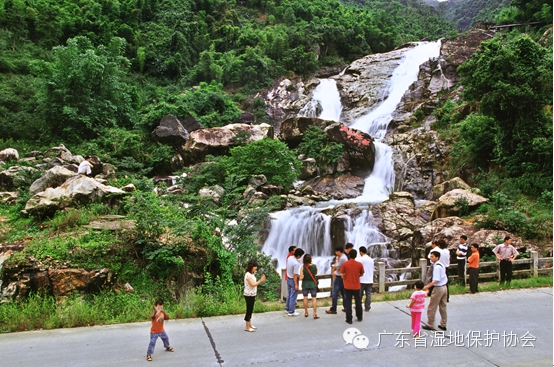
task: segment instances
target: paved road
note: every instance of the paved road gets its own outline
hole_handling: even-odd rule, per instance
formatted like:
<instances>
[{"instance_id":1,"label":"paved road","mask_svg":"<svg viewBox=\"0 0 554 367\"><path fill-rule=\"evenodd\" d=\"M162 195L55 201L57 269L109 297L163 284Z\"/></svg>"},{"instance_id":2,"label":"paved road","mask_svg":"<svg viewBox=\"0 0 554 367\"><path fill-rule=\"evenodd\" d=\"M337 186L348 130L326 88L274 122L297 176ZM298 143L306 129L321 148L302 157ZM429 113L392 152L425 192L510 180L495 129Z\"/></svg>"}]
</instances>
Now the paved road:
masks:
<instances>
[{"instance_id":1,"label":"paved road","mask_svg":"<svg viewBox=\"0 0 554 367\"><path fill-rule=\"evenodd\" d=\"M259 329L254 333L245 333L242 315L168 321L166 330L175 349L174 353L165 352L159 339L153 363L145 361L145 353L148 342L149 323L139 323L81 328L26 332L0 335L0 366L156 366L198 366L202 367L253 366L311 366L316 367L339 366L441 366L553 366L553 296L552 287L452 296L448 308L448 331L444 334L431 334L415 342L410 336L410 317L405 306L408 301L375 302L361 323L356 321L351 326L345 323L343 315L326 315L321 309L319 321L301 316L296 318L287 317L282 311L254 315L253 322ZM356 327L361 334L352 345L345 342L344 335L349 327Z\"/></svg>"}]
</instances>

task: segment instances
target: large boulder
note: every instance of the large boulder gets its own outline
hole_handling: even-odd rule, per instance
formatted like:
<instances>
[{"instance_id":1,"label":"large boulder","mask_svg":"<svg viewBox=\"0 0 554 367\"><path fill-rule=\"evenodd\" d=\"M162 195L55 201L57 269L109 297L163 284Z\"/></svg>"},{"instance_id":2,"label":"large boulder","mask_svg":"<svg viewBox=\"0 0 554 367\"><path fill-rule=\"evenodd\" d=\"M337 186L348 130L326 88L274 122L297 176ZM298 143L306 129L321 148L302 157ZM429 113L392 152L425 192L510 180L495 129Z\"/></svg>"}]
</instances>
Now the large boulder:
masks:
<instances>
[{"instance_id":1,"label":"large boulder","mask_svg":"<svg viewBox=\"0 0 554 367\"><path fill-rule=\"evenodd\" d=\"M444 239L450 248L453 249L457 247L461 235L464 235L468 236L468 242L471 243L475 242L473 236L478 230L473 224L458 217L447 217L434 220L414 231L413 242L414 246L417 247L424 248L431 243L432 240L439 239Z\"/></svg>"},{"instance_id":2,"label":"large boulder","mask_svg":"<svg viewBox=\"0 0 554 367\"><path fill-rule=\"evenodd\" d=\"M388 237L398 241L406 240L412 237L414 232L427 222L416 209L414 198L409 192L394 192L389 197L389 199L372 207L373 216L380 231Z\"/></svg>"},{"instance_id":3,"label":"large boulder","mask_svg":"<svg viewBox=\"0 0 554 367\"><path fill-rule=\"evenodd\" d=\"M0 188L4 189L9 190L15 189L29 184L31 180L30 177L38 170L34 168L26 166L12 166L7 169L0 172Z\"/></svg>"},{"instance_id":4,"label":"large boulder","mask_svg":"<svg viewBox=\"0 0 554 367\"><path fill-rule=\"evenodd\" d=\"M455 189L471 190L471 187L460 178L456 177L452 179L441 183L437 185L433 186L432 190L433 194L433 199L435 200L439 198L446 193Z\"/></svg>"},{"instance_id":5,"label":"large boulder","mask_svg":"<svg viewBox=\"0 0 554 367\"><path fill-rule=\"evenodd\" d=\"M362 178L347 173L338 177L328 176L317 177L306 181L304 185L312 188L314 192L320 193L338 200L342 199L359 197L362 194L365 182L366 181Z\"/></svg>"},{"instance_id":6,"label":"large boulder","mask_svg":"<svg viewBox=\"0 0 554 367\"><path fill-rule=\"evenodd\" d=\"M189 136L189 133L184 127L181 123L178 118L173 115L169 114L163 118L160 122L159 126L157 126L151 134L154 139L164 144L170 144L168 145L178 146L183 144Z\"/></svg>"},{"instance_id":7,"label":"large boulder","mask_svg":"<svg viewBox=\"0 0 554 367\"><path fill-rule=\"evenodd\" d=\"M0 152L0 161L17 161L19 158L19 154L17 150L13 148L7 148L1 151Z\"/></svg>"},{"instance_id":8,"label":"large boulder","mask_svg":"<svg viewBox=\"0 0 554 367\"><path fill-rule=\"evenodd\" d=\"M115 187L103 185L94 179L82 175L79 175L68 178L62 185L55 188L48 188L44 191L38 193L31 197L26 204L24 212L35 216L50 215L59 210L69 207L76 207L86 204L90 202L101 201L109 204L113 204L128 193Z\"/></svg>"},{"instance_id":9,"label":"large boulder","mask_svg":"<svg viewBox=\"0 0 554 367\"><path fill-rule=\"evenodd\" d=\"M77 173L62 166L55 166L47 171L38 179L33 182L30 187L29 192L32 195L43 191L47 188L55 188L61 185L69 178L77 175Z\"/></svg>"},{"instance_id":10,"label":"large boulder","mask_svg":"<svg viewBox=\"0 0 554 367\"><path fill-rule=\"evenodd\" d=\"M54 295L59 296L66 296L79 291L98 291L110 280L111 276L108 269L104 269L88 271L84 269L48 269L48 275Z\"/></svg>"},{"instance_id":11,"label":"large boulder","mask_svg":"<svg viewBox=\"0 0 554 367\"><path fill-rule=\"evenodd\" d=\"M470 212L474 210L483 203L489 201L489 199L465 189L454 189L441 196L438 200L438 202L431 219L433 220L439 218L462 215L464 211Z\"/></svg>"},{"instance_id":12,"label":"large boulder","mask_svg":"<svg viewBox=\"0 0 554 367\"><path fill-rule=\"evenodd\" d=\"M248 135L246 142L251 142L260 140L266 137L271 138L275 137L273 127L267 124L254 125L238 124L231 124L223 127L217 127L197 130L191 133L189 137L184 144L179 148L179 152L183 158L185 164L194 164L204 161L205 157L210 154L215 156L228 154L229 149L240 144L236 139L240 132L246 132Z\"/></svg>"}]
</instances>

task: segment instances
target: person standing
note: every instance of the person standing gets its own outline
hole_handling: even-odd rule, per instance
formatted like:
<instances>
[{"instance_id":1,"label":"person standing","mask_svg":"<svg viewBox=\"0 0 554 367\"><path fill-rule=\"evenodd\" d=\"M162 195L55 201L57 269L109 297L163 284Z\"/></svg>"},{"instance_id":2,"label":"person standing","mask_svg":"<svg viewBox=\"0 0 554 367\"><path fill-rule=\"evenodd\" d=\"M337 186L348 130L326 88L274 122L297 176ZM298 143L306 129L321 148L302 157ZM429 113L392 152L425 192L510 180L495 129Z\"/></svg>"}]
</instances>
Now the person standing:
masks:
<instances>
[{"instance_id":1,"label":"person standing","mask_svg":"<svg viewBox=\"0 0 554 367\"><path fill-rule=\"evenodd\" d=\"M288 253L286 258L285 267L285 273L284 275L285 279L285 283L288 284L288 275L286 269L286 265L289 258L294 256L294 251L296 250L296 246L292 245L288 247ZM287 302L285 306L285 310L288 314L288 303Z\"/></svg>"},{"instance_id":2,"label":"person standing","mask_svg":"<svg viewBox=\"0 0 554 367\"><path fill-rule=\"evenodd\" d=\"M312 263L312 256L309 254L305 254L303 258L303 267L301 273L300 279L302 280L302 284L303 304L305 313L305 317L308 317L308 294L311 295L313 311L313 319L319 319L319 316L317 314L317 298L318 282L316 277L318 269L316 265Z\"/></svg>"},{"instance_id":3,"label":"person standing","mask_svg":"<svg viewBox=\"0 0 554 367\"><path fill-rule=\"evenodd\" d=\"M91 163L92 156L88 155L84 158L86 159L80 163L78 169L77 173L80 174L87 176L90 176L91 174L93 165Z\"/></svg>"},{"instance_id":4,"label":"person standing","mask_svg":"<svg viewBox=\"0 0 554 367\"><path fill-rule=\"evenodd\" d=\"M437 241L437 246L439 247L438 251L440 252L440 258L438 261L443 265L444 265L445 274L447 278L446 286L447 298L447 302L449 302L449 287L448 270L450 265L451 255L446 242L444 239L441 239Z\"/></svg>"},{"instance_id":5,"label":"person standing","mask_svg":"<svg viewBox=\"0 0 554 367\"><path fill-rule=\"evenodd\" d=\"M438 329L445 331L447 322L447 288L446 290L447 279L446 272L443 264L439 262L441 255L439 251L435 250L431 252L431 261L433 265L433 273L432 280L429 284L425 285L423 289L427 291L430 287L434 287L433 290L428 307L427 314L428 320L427 324L423 326L424 329L436 331L434 324L437 308L438 306L441 319Z\"/></svg>"},{"instance_id":6,"label":"person standing","mask_svg":"<svg viewBox=\"0 0 554 367\"><path fill-rule=\"evenodd\" d=\"M361 286L360 279L364 274L364 267L360 262L356 261L357 252L354 248L349 251L349 260L343 264L340 271L344 286L344 296L343 303L346 314L346 321L348 324L352 324L352 297L354 297L355 301L356 316L358 321L363 321L363 311L361 301L361 294L360 290Z\"/></svg>"},{"instance_id":7,"label":"person standing","mask_svg":"<svg viewBox=\"0 0 554 367\"><path fill-rule=\"evenodd\" d=\"M267 278L262 274L261 278L257 282L255 275L258 267L258 263L254 260L248 262L244 279L244 296L246 303L246 313L244 319L246 323L245 331L250 332L255 332L257 328L252 325L251 321L255 300L257 293L257 286L265 282Z\"/></svg>"},{"instance_id":8,"label":"person standing","mask_svg":"<svg viewBox=\"0 0 554 367\"><path fill-rule=\"evenodd\" d=\"M468 264L469 284L471 293L475 294L478 290L479 268L480 255L479 252L479 246L476 242L471 245L471 254L468 259Z\"/></svg>"},{"instance_id":9,"label":"person standing","mask_svg":"<svg viewBox=\"0 0 554 367\"><path fill-rule=\"evenodd\" d=\"M287 296L285 309L288 316L294 317L299 315L299 313L295 311L299 287L300 267L301 266L299 260L304 254L304 250L297 248L294 253L294 256L292 256L287 259L286 270L288 278L287 281Z\"/></svg>"},{"instance_id":10,"label":"person standing","mask_svg":"<svg viewBox=\"0 0 554 367\"><path fill-rule=\"evenodd\" d=\"M467 240L467 236L461 234L456 252L457 260L458 280L461 285L465 285L465 276L466 260L468 248Z\"/></svg>"},{"instance_id":11,"label":"person standing","mask_svg":"<svg viewBox=\"0 0 554 367\"><path fill-rule=\"evenodd\" d=\"M337 259L332 270L334 279L332 293L332 305L329 310L324 311L328 314L337 314L338 297L340 293L344 301L343 286L343 280L341 277L340 270L342 266L347 260L347 258L342 247L338 245L335 249L335 255Z\"/></svg>"},{"instance_id":12,"label":"person standing","mask_svg":"<svg viewBox=\"0 0 554 367\"><path fill-rule=\"evenodd\" d=\"M357 260L362 264L364 269L364 273L360 280L361 286L360 293L360 297L363 298L364 292L366 297L364 303L364 309L367 313L371 308L371 299L373 282L374 268L374 260L367 255L367 250L365 246L360 246L359 250L360 256Z\"/></svg>"},{"instance_id":13,"label":"person standing","mask_svg":"<svg viewBox=\"0 0 554 367\"><path fill-rule=\"evenodd\" d=\"M147 353L146 357L147 361L152 361L152 355L154 352L156 342L158 338L161 338L166 351L170 352L174 352L174 348L170 344L168 336L164 329L164 321L169 320L169 316L164 312L164 301L160 299L155 302L154 311L151 316L151 320L150 341L147 349Z\"/></svg>"},{"instance_id":14,"label":"person standing","mask_svg":"<svg viewBox=\"0 0 554 367\"><path fill-rule=\"evenodd\" d=\"M414 287L415 291L411 294L411 301L409 305L405 306L410 309L411 317L411 325L414 339L420 336L421 318L422 313L425 307L425 303L426 291L423 290L424 284L421 280L415 281Z\"/></svg>"},{"instance_id":15,"label":"person standing","mask_svg":"<svg viewBox=\"0 0 554 367\"><path fill-rule=\"evenodd\" d=\"M511 246L512 240L510 236L506 236L504 239L504 243L495 247L493 251L500 262L500 284L506 283L509 285L511 281L512 277L512 262L519 254L519 253L512 244Z\"/></svg>"}]
</instances>

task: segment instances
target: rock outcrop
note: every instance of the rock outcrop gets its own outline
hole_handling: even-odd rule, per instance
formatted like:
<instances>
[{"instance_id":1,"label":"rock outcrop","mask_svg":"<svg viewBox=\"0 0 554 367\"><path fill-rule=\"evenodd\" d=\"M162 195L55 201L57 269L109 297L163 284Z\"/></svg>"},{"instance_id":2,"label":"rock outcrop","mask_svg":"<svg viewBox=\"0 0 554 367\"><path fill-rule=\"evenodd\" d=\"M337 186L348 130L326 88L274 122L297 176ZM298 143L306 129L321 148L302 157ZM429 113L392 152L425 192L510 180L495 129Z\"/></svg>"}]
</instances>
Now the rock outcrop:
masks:
<instances>
[{"instance_id":1,"label":"rock outcrop","mask_svg":"<svg viewBox=\"0 0 554 367\"><path fill-rule=\"evenodd\" d=\"M32 183L29 189L29 193L32 195L45 190L48 188L55 188L61 185L69 178L77 175L78 174L62 166L56 166L46 171L44 175L39 178Z\"/></svg>"},{"instance_id":2,"label":"rock outcrop","mask_svg":"<svg viewBox=\"0 0 554 367\"><path fill-rule=\"evenodd\" d=\"M475 210L481 204L490 200L468 190L462 189L453 189L440 197L431 219L443 218L453 216L467 214L470 212Z\"/></svg>"},{"instance_id":3,"label":"rock outcrop","mask_svg":"<svg viewBox=\"0 0 554 367\"><path fill-rule=\"evenodd\" d=\"M50 215L59 210L69 207L76 207L86 204L90 202L101 201L108 204L114 204L127 193L115 187L103 185L94 179L81 175L77 175L69 178L61 185L55 188L48 188L44 191L38 193L29 199L25 207L25 213L36 216Z\"/></svg>"},{"instance_id":4,"label":"rock outcrop","mask_svg":"<svg viewBox=\"0 0 554 367\"><path fill-rule=\"evenodd\" d=\"M183 145L178 148L185 164L191 164L203 162L207 155L226 155L232 147L239 145L239 142L235 140L239 133L244 132L247 134L246 142L251 142L260 140L266 137L271 138L275 137L273 127L267 124L254 125L238 124L232 124L223 127L207 128L193 131Z\"/></svg>"},{"instance_id":5,"label":"rock outcrop","mask_svg":"<svg viewBox=\"0 0 554 367\"><path fill-rule=\"evenodd\" d=\"M160 122L159 126L155 128L151 135L153 138L161 143L176 146L182 145L189 137L189 133L184 127L178 119L173 115L169 114L163 118Z\"/></svg>"}]
</instances>

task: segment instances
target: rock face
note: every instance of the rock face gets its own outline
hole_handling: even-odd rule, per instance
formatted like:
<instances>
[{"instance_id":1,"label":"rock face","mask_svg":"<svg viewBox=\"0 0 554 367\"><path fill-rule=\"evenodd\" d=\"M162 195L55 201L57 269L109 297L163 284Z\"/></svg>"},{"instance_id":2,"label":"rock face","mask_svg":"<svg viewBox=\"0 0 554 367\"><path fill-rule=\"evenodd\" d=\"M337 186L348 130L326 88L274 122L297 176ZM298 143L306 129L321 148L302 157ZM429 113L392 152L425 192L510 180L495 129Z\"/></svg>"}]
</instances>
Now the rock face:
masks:
<instances>
[{"instance_id":1,"label":"rock face","mask_svg":"<svg viewBox=\"0 0 554 367\"><path fill-rule=\"evenodd\" d=\"M343 105L343 109L341 119L347 125L351 123L359 117L365 114L376 104L383 101L387 96L387 85L393 72L400 63L404 50L399 49L386 53L369 55L355 61L348 66L343 75L335 76Z\"/></svg>"},{"instance_id":2,"label":"rock face","mask_svg":"<svg viewBox=\"0 0 554 367\"><path fill-rule=\"evenodd\" d=\"M317 177L306 181L305 185L311 187L313 191L334 199L341 200L339 199L353 198L361 195L363 191L365 181L361 178L348 173L335 178L332 176Z\"/></svg>"},{"instance_id":3,"label":"rock face","mask_svg":"<svg viewBox=\"0 0 554 367\"><path fill-rule=\"evenodd\" d=\"M162 119L158 127L151 134L154 139L162 143L177 146L184 144L184 143L189 136L189 132L185 129L177 117L173 115L169 114Z\"/></svg>"},{"instance_id":4,"label":"rock face","mask_svg":"<svg viewBox=\"0 0 554 367\"><path fill-rule=\"evenodd\" d=\"M473 211L481 204L490 200L468 190L462 189L454 189L441 196L438 200L438 204L434 211L431 219L443 218L451 216L460 215L465 210Z\"/></svg>"},{"instance_id":5,"label":"rock face","mask_svg":"<svg viewBox=\"0 0 554 367\"><path fill-rule=\"evenodd\" d=\"M405 192L395 192L390 195L389 199L372 207L372 212L379 228L383 234L398 241L406 240L411 238L415 230L424 225L426 221L416 210L413 196L409 193Z\"/></svg>"},{"instance_id":6,"label":"rock face","mask_svg":"<svg viewBox=\"0 0 554 367\"><path fill-rule=\"evenodd\" d=\"M26 204L25 209L26 213L37 216L50 215L56 211L68 207L76 207L90 202L99 201L112 204L127 193L117 188L104 185L93 179L80 175L68 178L61 186L54 188L48 188L44 191L35 194Z\"/></svg>"},{"instance_id":7,"label":"rock face","mask_svg":"<svg viewBox=\"0 0 554 367\"><path fill-rule=\"evenodd\" d=\"M29 193L32 195L45 190L48 188L55 188L61 185L69 178L77 175L78 174L62 166L56 166L46 171L44 175L32 183L29 189Z\"/></svg>"},{"instance_id":8,"label":"rock face","mask_svg":"<svg viewBox=\"0 0 554 367\"><path fill-rule=\"evenodd\" d=\"M440 142L435 131L426 131L422 128L412 132L400 133L387 135L383 141L393 149L393 160L395 175L395 182L396 190L409 192L417 199L431 199L432 195L432 187L441 178L440 173L436 172L435 168L436 162L442 162L446 157L446 148L444 143Z\"/></svg>"},{"instance_id":9,"label":"rock face","mask_svg":"<svg viewBox=\"0 0 554 367\"><path fill-rule=\"evenodd\" d=\"M228 154L230 148L240 144L234 140L240 132L244 132L248 134L247 142L259 141L265 137L274 138L274 128L267 124L256 125L236 124L232 124L223 127L219 127L197 130L191 133L189 137L183 145L178 150L182 157L185 164L192 164L204 161L205 157L209 154L214 155L223 155Z\"/></svg>"},{"instance_id":10,"label":"rock face","mask_svg":"<svg viewBox=\"0 0 554 367\"><path fill-rule=\"evenodd\" d=\"M79 292L97 292L111 285L112 279L112 274L106 269L91 270L66 268L64 269L50 268L40 264L26 266L21 268L7 269L6 273L3 278L8 285L3 289L2 298L7 299L22 299L27 297L31 291L37 293L52 294L57 297L64 297Z\"/></svg>"}]
</instances>

